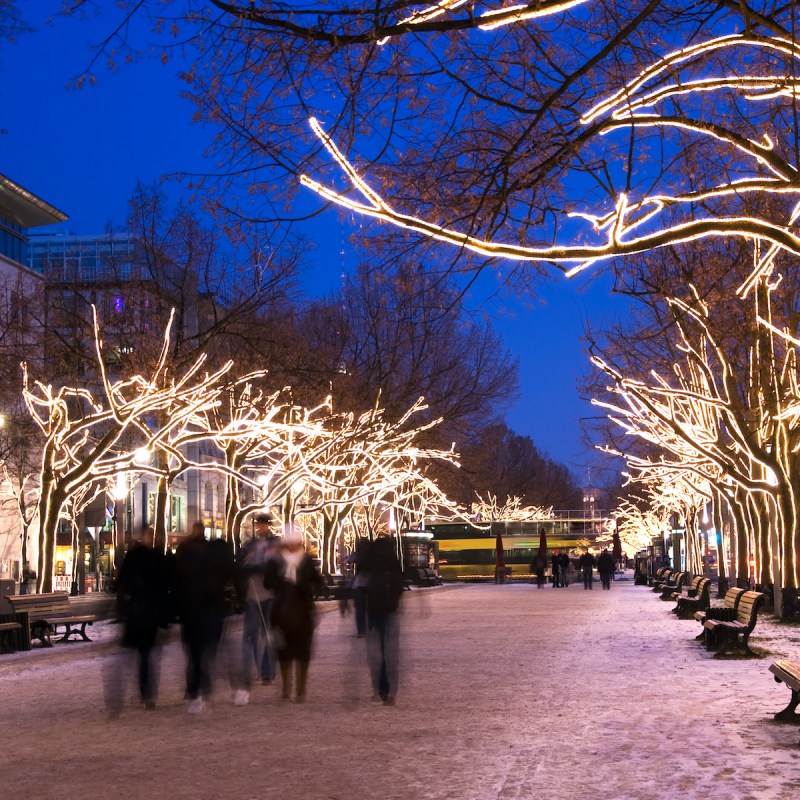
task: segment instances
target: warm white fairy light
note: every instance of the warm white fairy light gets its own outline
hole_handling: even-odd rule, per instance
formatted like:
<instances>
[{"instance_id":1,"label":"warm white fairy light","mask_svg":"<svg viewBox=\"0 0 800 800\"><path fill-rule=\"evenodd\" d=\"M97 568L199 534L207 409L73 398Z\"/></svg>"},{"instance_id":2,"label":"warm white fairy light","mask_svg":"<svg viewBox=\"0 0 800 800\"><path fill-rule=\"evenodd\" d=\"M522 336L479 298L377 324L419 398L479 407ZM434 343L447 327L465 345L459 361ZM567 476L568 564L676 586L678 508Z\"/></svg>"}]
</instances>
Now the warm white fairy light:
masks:
<instances>
[{"instance_id":1,"label":"warm white fairy light","mask_svg":"<svg viewBox=\"0 0 800 800\"><path fill-rule=\"evenodd\" d=\"M505 501L499 501L497 496L488 491L485 498L477 493L478 502L472 505L473 522L479 526L483 523L490 523L495 520L516 521L520 522L527 521L545 521L553 518L553 506L546 507L538 506L524 506L520 497L507 496Z\"/></svg>"},{"instance_id":2,"label":"warm white fairy light","mask_svg":"<svg viewBox=\"0 0 800 800\"><path fill-rule=\"evenodd\" d=\"M797 167L775 152L772 137L765 133L760 140L746 138L722 126L684 116L676 118L648 110L678 96L735 90L751 101L764 101L780 95L796 96L800 82L777 75L738 76L733 74L689 80L676 79L653 89L646 88L655 80L663 82L686 64L721 51L753 48L798 60L800 52L793 42L775 36L755 40L739 34L717 38L674 51L643 71L615 94L601 101L582 117L583 125L594 126L595 135L603 135L621 128L681 128L701 138L710 139L738 154L754 174L748 177L681 193L654 193L634 201L623 192L617 197L613 211L601 213L577 212L572 215L587 220L601 237L596 245L527 246L482 239L395 209L370 186L328 136L316 119L309 120L312 130L358 193L354 199L303 174L299 181L325 199L353 211L486 256L521 261L546 261L559 265L569 277L603 260L710 237L742 237L764 242L777 249L800 255L800 239L794 230L797 212L786 225L748 215L726 214L675 221L659 227L659 216L664 209L685 206L696 214L698 201L742 196L749 193L800 197Z\"/></svg>"}]
</instances>

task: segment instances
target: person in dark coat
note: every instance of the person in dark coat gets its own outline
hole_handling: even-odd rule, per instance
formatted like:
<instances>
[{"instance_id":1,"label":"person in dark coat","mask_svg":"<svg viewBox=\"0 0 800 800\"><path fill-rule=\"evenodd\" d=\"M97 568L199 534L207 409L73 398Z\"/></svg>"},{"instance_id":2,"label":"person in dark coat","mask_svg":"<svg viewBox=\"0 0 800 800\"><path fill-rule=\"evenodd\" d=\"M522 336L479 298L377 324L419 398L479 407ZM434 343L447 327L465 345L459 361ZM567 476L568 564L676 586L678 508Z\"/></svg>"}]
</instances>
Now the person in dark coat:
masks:
<instances>
[{"instance_id":1,"label":"person in dark coat","mask_svg":"<svg viewBox=\"0 0 800 800\"><path fill-rule=\"evenodd\" d=\"M364 567L367 577L368 654L372 681L373 696L387 705L394 705L398 687L399 667L399 625L398 612L404 585L401 565L396 553L394 541L388 537L380 537L372 543L366 555Z\"/></svg>"},{"instance_id":2,"label":"person in dark coat","mask_svg":"<svg viewBox=\"0 0 800 800\"><path fill-rule=\"evenodd\" d=\"M584 588L591 590L593 587L593 570L596 564L594 556L587 550L579 559L579 566L582 573Z\"/></svg>"},{"instance_id":3,"label":"person in dark coat","mask_svg":"<svg viewBox=\"0 0 800 800\"><path fill-rule=\"evenodd\" d=\"M615 569L615 563L612 554L605 548L597 560L597 567L600 574L603 589L610 590L610 585Z\"/></svg>"},{"instance_id":4,"label":"person in dark coat","mask_svg":"<svg viewBox=\"0 0 800 800\"><path fill-rule=\"evenodd\" d=\"M203 523L198 521L193 524L190 535L178 546L175 556L175 566L177 589L177 603L180 614L182 637L187 654L186 690L190 701L188 709L190 713L201 713L205 707L205 700L212 692L211 670L222 635L225 615L228 608L227 593L235 577L233 554L228 543L222 539L206 540Z\"/></svg>"},{"instance_id":5,"label":"person in dark coat","mask_svg":"<svg viewBox=\"0 0 800 800\"><path fill-rule=\"evenodd\" d=\"M569 573L571 562L567 552L562 552L559 556L559 560L561 579L561 583L564 588L567 588L569 584Z\"/></svg>"},{"instance_id":6,"label":"person in dark coat","mask_svg":"<svg viewBox=\"0 0 800 800\"><path fill-rule=\"evenodd\" d=\"M556 549L551 558L551 567L553 579L553 587L557 588L561 586L560 570L561 570L559 553Z\"/></svg>"},{"instance_id":7,"label":"person in dark coat","mask_svg":"<svg viewBox=\"0 0 800 800\"><path fill-rule=\"evenodd\" d=\"M355 574L352 584L352 589L355 612L356 630L358 638L365 638L368 630L367 619L367 576L365 570L365 561L372 542L366 537L360 537L352 558L352 563L354 564Z\"/></svg>"},{"instance_id":8,"label":"person in dark coat","mask_svg":"<svg viewBox=\"0 0 800 800\"><path fill-rule=\"evenodd\" d=\"M283 699L290 699L292 682L291 667L294 662L296 675L295 697L297 702L303 702L306 696L307 682L315 625L314 596L324 585L323 580L312 559L305 551L303 535L291 526L285 530L278 554L267 563L263 585L274 592L271 620L275 635L275 647L280 669Z\"/></svg>"},{"instance_id":9,"label":"person in dark coat","mask_svg":"<svg viewBox=\"0 0 800 800\"><path fill-rule=\"evenodd\" d=\"M538 552L531 564L531 570L536 576L538 589L544 588L546 567L547 562L545 556Z\"/></svg>"},{"instance_id":10,"label":"person in dark coat","mask_svg":"<svg viewBox=\"0 0 800 800\"><path fill-rule=\"evenodd\" d=\"M120 568L117 585L117 617L124 625L122 645L135 650L138 656L138 686L141 701L147 709L155 708L157 692L157 678L152 656L157 640L159 628L167 626L169 620L167 574L164 553L153 548L155 530L150 526L144 526L138 538L126 555Z\"/></svg>"}]
</instances>

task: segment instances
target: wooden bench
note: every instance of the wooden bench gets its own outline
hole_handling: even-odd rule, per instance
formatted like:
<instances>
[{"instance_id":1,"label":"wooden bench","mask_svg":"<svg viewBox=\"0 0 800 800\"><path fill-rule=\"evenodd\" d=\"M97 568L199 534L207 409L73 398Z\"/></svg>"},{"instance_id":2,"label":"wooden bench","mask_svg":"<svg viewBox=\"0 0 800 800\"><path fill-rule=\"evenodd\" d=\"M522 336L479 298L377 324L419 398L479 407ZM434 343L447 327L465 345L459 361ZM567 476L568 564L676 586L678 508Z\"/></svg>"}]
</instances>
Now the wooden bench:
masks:
<instances>
[{"instance_id":1,"label":"wooden bench","mask_svg":"<svg viewBox=\"0 0 800 800\"><path fill-rule=\"evenodd\" d=\"M4 623L0 623L0 653L4 653L13 652L15 648L10 643L13 639L12 634L22 629L21 623L11 622L6 622ZM9 643L6 643L7 639Z\"/></svg>"},{"instance_id":2,"label":"wooden bench","mask_svg":"<svg viewBox=\"0 0 800 800\"><path fill-rule=\"evenodd\" d=\"M652 580L650 584L654 592L661 591L660 587L664 584L669 582L670 577L674 573L668 568L663 568L657 572L656 575Z\"/></svg>"},{"instance_id":3,"label":"wooden bench","mask_svg":"<svg viewBox=\"0 0 800 800\"><path fill-rule=\"evenodd\" d=\"M14 595L6 597L15 613L25 612L29 614L31 639L39 639L43 646L52 646L51 636L58 635L58 629L63 628L59 642L66 642L74 634L79 635L83 641L91 641L86 633L86 626L92 624L97 618L93 615L77 615L71 612L68 593L63 592L27 595Z\"/></svg>"},{"instance_id":4,"label":"wooden bench","mask_svg":"<svg viewBox=\"0 0 800 800\"><path fill-rule=\"evenodd\" d=\"M412 585L422 587L427 587L439 585L441 581L433 570L429 568L417 567L411 567L406 570L405 577Z\"/></svg>"},{"instance_id":5,"label":"wooden bench","mask_svg":"<svg viewBox=\"0 0 800 800\"><path fill-rule=\"evenodd\" d=\"M706 636L706 646L710 648L716 647L715 657L722 655L728 650L731 643L735 645L739 643L739 639L741 635L741 646L745 654L752 656L758 655L749 648L748 639L754 628L757 620L757 612L764 600L764 594L757 592L744 592L739 598L735 618L730 621L706 618L704 625L704 629Z\"/></svg>"},{"instance_id":6,"label":"wooden bench","mask_svg":"<svg viewBox=\"0 0 800 800\"><path fill-rule=\"evenodd\" d=\"M795 711L800 701L800 664L783 660L777 660L770 666L769 670L773 675L776 682L785 684L791 691L791 699L787 707L774 715L774 719L781 721L800 722L800 715Z\"/></svg>"},{"instance_id":7,"label":"wooden bench","mask_svg":"<svg viewBox=\"0 0 800 800\"><path fill-rule=\"evenodd\" d=\"M673 593L672 599L676 600L676 605L672 612L682 619L688 619L698 610L706 610L710 605L710 586L711 582L709 578L698 576L693 581L686 594L682 594L677 592Z\"/></svg>"},{"instance_id":8,"label":"wooden bench","mask_svg":"<svg viewBox=\"0 0 800 800\"><path fill-rule=\"evenodd\" d=\"M658 581L663 580L666 572L668 572L668 568L664 567L659 567L655 572L648 580L648 586L652 586Z\"/></svg>"},{"instance_id":9,"label":"wooden bench","mask_svg":"<svg viewBox=\"0 0 800 800\"><path fill-rule=\"evenodd\" d=\"M662 584L659 591L661 592L660 599L666 601L671 599L674 592L680 594L683 586L689 577L689 572L678 572L675 576L675 581Z\"/></svg>"}]
</instances>

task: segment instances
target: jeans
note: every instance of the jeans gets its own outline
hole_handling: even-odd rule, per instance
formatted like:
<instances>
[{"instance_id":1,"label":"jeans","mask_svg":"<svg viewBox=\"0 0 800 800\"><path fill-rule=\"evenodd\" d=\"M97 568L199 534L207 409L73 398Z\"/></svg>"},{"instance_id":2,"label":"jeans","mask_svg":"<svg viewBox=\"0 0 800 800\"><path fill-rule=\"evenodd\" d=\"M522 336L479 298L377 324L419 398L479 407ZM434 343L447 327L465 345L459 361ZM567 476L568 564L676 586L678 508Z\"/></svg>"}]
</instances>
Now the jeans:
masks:
<instances>
[{"instance_id":1,"label":"jeans","mask_svg":"<svg viewBox=\"0 0 800 800\"><path fill-rule=\"evenodd\" d=\"M592 570L583 570L583 581L584 589L593 589L593 575Z\"/></svg>"},{"instance_id":2,"label":"jeans","mask_svg":"<svg viewBox=\"0 0 800 800\"><path fill-rule=\"evenodd\" d=\"M610 590L610 586L612 578L612 573L601 573L602 588Z\"/></svg>"},{"instance_id":3,"label":"jeans","mask_svg":"<svg viewBox=\"0 0 800 800\"><path fill-rule=\"evenodd\" d=\"M370 615L370 627L368 639L368 654L372 683L373 692L383 699L396 696L398 682L399 660L399 622L396 614Z\"/></svg>"},{"instance_id":4,"label":"jeans","mask_svg":"<svg viewBox=\"0 0 800 800\"><path fill-rule=\"evenodd\" d=\"M242 680L244 688L248 688L251 684L251 664L255 663L261 679L272 680L275 676L275 666L271 651L271 645L269 635L269 622L271 609L273 600L269 598L260 603L248 600L244 610L242 659Z\"/></svg>"}]
</instances>

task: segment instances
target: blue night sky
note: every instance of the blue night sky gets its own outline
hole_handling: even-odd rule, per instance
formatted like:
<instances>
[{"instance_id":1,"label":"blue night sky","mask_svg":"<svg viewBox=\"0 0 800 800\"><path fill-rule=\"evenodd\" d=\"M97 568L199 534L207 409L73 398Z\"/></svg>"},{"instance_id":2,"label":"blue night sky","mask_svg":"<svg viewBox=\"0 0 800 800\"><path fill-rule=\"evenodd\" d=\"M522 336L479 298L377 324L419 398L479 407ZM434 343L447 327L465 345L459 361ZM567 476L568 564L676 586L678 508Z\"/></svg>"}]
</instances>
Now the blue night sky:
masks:
<instances>
[{"instance_id":1,"label":"blue night sky","mask_svg":"<svg viewBox=\"0 0 800 800\"><path fill-rule=\"evenodd\" d=\"M69 215L65 228L80 235L101 232L109 222L120 226L125 220L128 199L137 180L150 183L169 173L213 170L202 154L211 132L191 123L192 107L179 97L178 63L163 65L154 61L134 63L112 74L99 70L97 85L79 90L68 89L66 84L86 67L90 57L89 44L102 36L104 21L60 21L54 26L43 25L44 15L59 5L46 1L36 5L41 17L29 20L37 29L3 51L0 102L4 113L0 122L0 171ZM508 413L507 422L515 431L530 436L540 449L571 467L582 484L586 481L586 463L599 460L582 446L579 418L599 413L577 395L576 380L588 368L580 339L586 318L598 324L610 306L607 280L597 278L580 290L577 284L558 277L541 289L535 302L525 306L510 296L492 298L485 307L520 363L521 397ZM325 293L338 285L342 264L342 222L334 211L314 221L315 250L307 285ZM180 185L172 182L165 187L170 195L179 196ZM356 263L345 254L345 268L352 269Z\"/></svg>"}]
</instances>

